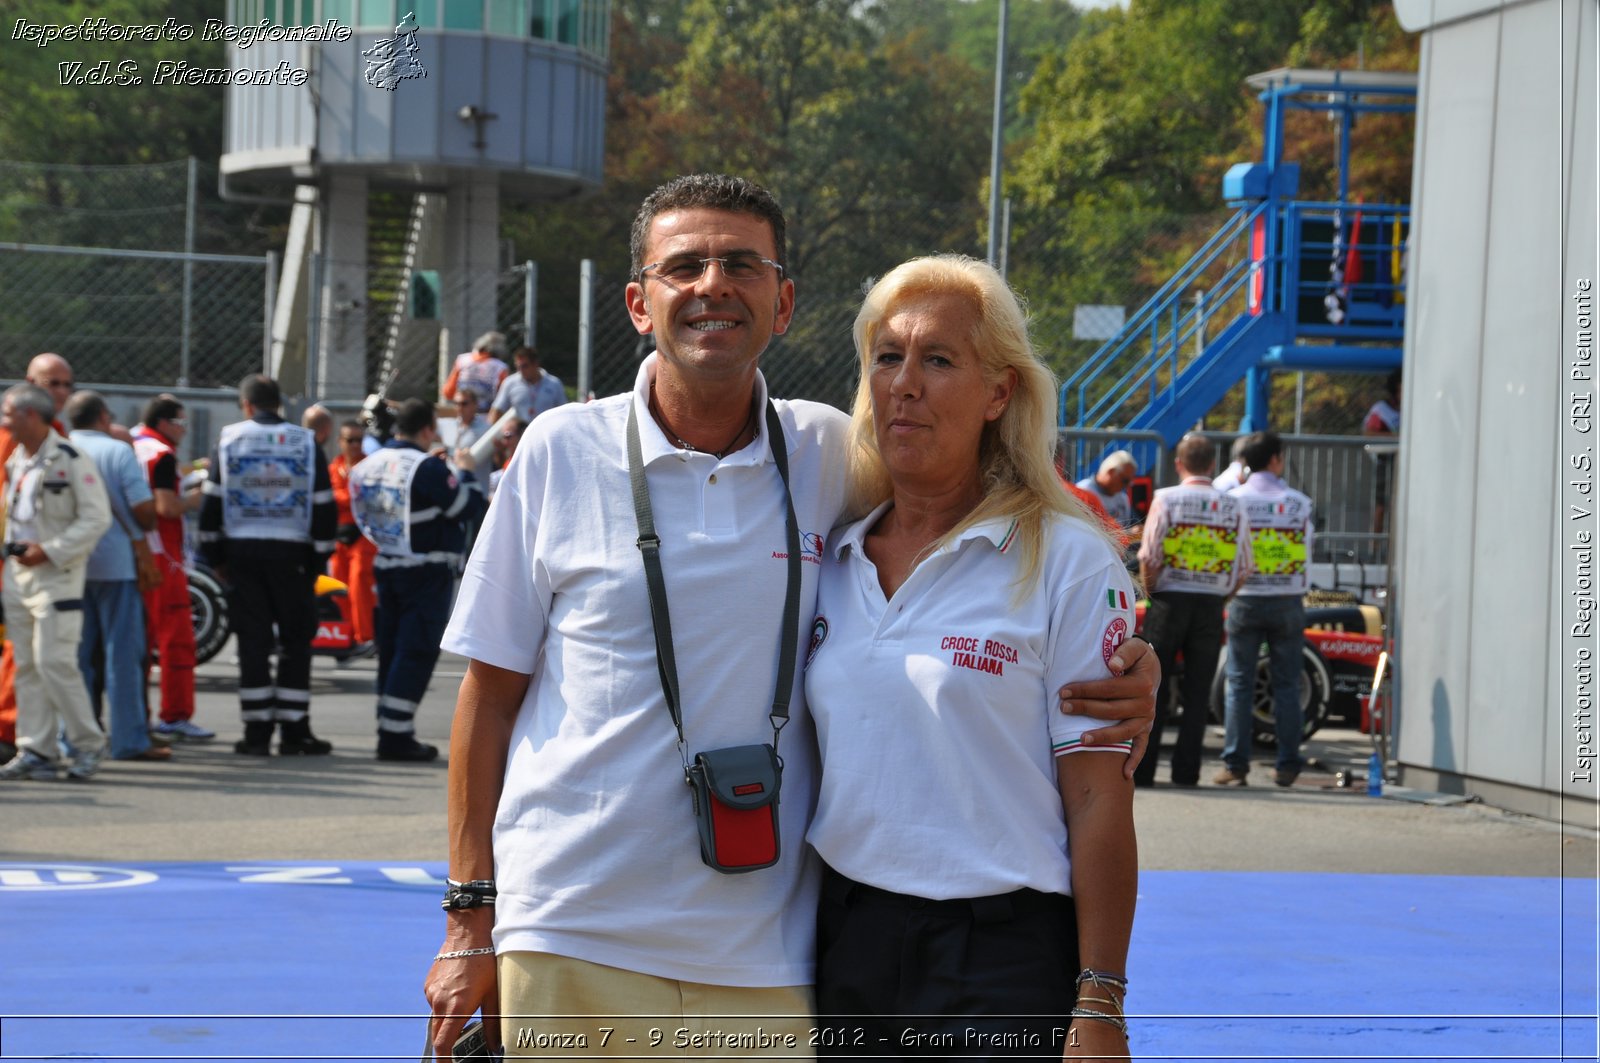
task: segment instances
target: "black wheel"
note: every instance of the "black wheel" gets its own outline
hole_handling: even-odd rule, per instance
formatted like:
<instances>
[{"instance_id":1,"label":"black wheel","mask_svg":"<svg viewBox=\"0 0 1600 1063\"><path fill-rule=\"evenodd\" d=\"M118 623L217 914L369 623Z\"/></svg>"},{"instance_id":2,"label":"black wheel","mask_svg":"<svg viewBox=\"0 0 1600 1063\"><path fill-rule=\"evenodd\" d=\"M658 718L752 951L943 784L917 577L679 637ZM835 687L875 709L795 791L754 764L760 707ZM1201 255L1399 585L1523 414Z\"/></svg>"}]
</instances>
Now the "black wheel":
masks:
<instances>
[{"instance_id":1,"label":"black wheel","mask_svg":"<svg viewBox=\"0 0 1600 1063\"><path fill-rule=\"evenodd\" d=\"M196 646L196 663L205 663L221 650L231 631L224 591L213 575L203 570L191 570L188 574L188 587Z\"/></svg>"},{"instance_id":2,"label":"black wheel","mask_svg":"<svg viewBox=\"0 0 1600 1063\"><path fill-rule=\"evenodd\" d=\"M1327 720L1330 711L1331 681L1325 662L1313 647L1307 644L1302 647L1302 666L1299 690L1303 721L1301 741L1311 737ZM1270 678L1270 665L1264 644L1263 651L1257 662L1253 695L1253 742L1268 746L1276 745ZM1224 646L1213 681L1211 703L1212 719L1219 722L1225 720L1226 688L1226 670L1229 648Z\"/></svg>"}]
</instances>

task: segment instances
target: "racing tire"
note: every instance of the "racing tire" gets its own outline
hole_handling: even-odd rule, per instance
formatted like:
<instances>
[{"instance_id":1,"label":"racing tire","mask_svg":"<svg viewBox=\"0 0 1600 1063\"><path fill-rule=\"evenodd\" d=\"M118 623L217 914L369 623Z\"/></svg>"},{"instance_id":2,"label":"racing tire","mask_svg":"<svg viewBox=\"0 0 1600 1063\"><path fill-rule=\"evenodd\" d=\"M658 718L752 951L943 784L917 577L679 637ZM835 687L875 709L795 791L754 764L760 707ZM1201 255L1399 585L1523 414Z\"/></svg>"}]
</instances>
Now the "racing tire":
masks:
<instances>
[{"instance_id":1,"label":"racing tire","mask_svg":"<svg viewBox=\"0 0 1600 1063\"><path fill-rule=\"evenodd\" d=\"M195 569L188 572L188 589L195 636L197 664L208 662L221 650L231 632L225 594L221 585L209 572Z\"/></svg>"},{"instance_id":2,"label":"racing tire","mask_svg":"<svg viewBox=\"0 0 1600 1063\"><path fill-rule=\"evenodd\" d=\"M1302 667L1300 679L1300 697L1303 720L1301 741L1308 739L1327 722L1330 710L1332 683L1326 664L1319 653L1307 643L1302 648ZM1258 660L1255 675L1252 712L1253 742L1265 746L1276 747L1276 739L1271 697L1269 657L1264 653ZM1224 646L1212 684L1211 703L1212 719L1219 723L1225 722L1226 689L1226 670L1229 648Z\"/></svg>"}]
</instances>

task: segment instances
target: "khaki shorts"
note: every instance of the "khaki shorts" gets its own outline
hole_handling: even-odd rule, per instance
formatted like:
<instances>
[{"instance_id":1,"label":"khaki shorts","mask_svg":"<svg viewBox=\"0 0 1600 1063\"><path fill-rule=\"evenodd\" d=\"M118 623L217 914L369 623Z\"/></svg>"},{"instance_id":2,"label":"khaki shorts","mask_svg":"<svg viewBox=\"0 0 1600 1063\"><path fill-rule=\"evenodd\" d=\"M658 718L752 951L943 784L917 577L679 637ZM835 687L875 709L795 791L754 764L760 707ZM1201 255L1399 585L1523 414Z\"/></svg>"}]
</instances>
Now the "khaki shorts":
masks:
<instances>
[{"instance_id":1,"label":"khaki shorts","mask_svg":"<svg viewBox=\"0 0 1600 1063\"><path fill-rule=\"evenodd\" d=\"M672 980L551 954L515 951L497 957L505 1059L623 1060L673 1058L757 1057L814 1060L815 1002L812 986L733 987Z\"/></svg>"}]
</instances>

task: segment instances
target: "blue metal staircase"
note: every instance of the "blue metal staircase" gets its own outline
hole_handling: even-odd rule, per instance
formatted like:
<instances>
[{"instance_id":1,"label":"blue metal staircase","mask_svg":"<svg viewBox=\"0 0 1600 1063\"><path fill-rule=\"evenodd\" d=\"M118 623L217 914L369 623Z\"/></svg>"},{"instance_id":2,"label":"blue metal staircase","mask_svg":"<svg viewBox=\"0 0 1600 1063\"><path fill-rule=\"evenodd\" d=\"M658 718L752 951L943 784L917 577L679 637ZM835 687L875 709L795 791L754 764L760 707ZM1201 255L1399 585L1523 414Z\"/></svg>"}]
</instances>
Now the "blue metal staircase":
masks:
<instances>
[{"instance_id":1,"label":"blue metal staircase","mask_svg":"<svg viewBox=\"0 0 1600 1063\"><path fill-rule=\"evenodd\" d=\"M1066 379L1060 390L1060 427L1156 431L1171 446L1243 379L1248 382L1243 431L1266 428L1270 373L1284 370L1379 371L1400 365L1404 314L1403 253L1410 226L1409 207L1355 203L1347 193L1349 129L1357 114L1367 112L1409 113L1414 108L1415 76L1357 72L1281 70L1251 77L1266 106L1267 163L1235 165L1224 182L1224 197L1239 208L1124 326ZM1342 116L1337 202L1297 201L1298 165L1282 162L1283 116L1290 109L1336 110Z\"/></svg>"},{"instance_id":2,"label":"blue metal staircase","mask_svg":"<svg viewBox=\"0 0 1600 1063\"><path fill-rule=\"evenodd\" d=\"M1270 200L1237 211L1180 270L1061 386L1060 425L1159 431L1170 445L1220 402L1240 380L1265 375L1276 370L1382 370L1399 364L1404 315L1403 288L1394 276L1393 262L1409 228L1408 207ZM1342 322L1327 321L1328 268L1337 246L1346 260L1357 210L1362 222L1356 249L1363 266L1362 279L1342 286ZM1245 431L1265 427L1265 395L1247 403ZM1342 236L1332 235L1337 218Z\"/></svg>"}]
</instances>

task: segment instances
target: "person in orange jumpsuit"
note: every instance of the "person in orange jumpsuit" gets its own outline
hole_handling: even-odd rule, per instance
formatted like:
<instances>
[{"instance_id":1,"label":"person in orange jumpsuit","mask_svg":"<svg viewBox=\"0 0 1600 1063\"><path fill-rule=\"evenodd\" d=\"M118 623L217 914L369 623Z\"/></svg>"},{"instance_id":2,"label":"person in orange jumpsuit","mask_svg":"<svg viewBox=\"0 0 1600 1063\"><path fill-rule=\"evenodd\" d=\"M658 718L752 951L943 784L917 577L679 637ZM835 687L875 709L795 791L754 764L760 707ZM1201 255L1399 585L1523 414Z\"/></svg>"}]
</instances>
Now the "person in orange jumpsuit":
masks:
<instances>
[{"instance_id":1,"label":"person in orange jumpsuit","mask_svg":"<svg viewBox=\"0 0 1600 1063\"><path fill-rule=\"evenodd\" d=\"M332 577L346 584L351 606L352 635L358 654L370 654L375 648L374 608L375 604L375 582L373 562L377 552L376 545L361 535L352 515L350 500L350 470L363 460L364 429L358 421L348 419L340 426L338 440L339 453L329 464L329 472L338 513L337 545L328 570Z\"/></svg>"},{"instance_id":2,"label":"person in orange jumpsuit","mask_svg":"<svg viewBox=\"0 0 1600 1063\"><path fill-rule=\"evenodd\" d=\"M177 739L202 741L214 738L216 733L194 722L196 649L184 546L184 515L200 508L202 495L198 488L185 493L176 450L186 436L188 423L183 403L169 394L152 399L143 410L141 423L132 430L134 451L149 480L154 498L159 544L155 554L163 576L160 586L144 591L148 629L145 673L147 686L152 658L159 657L161 670L159 722L152 726L152 734Z\"/></svg>"}]
</instances>

